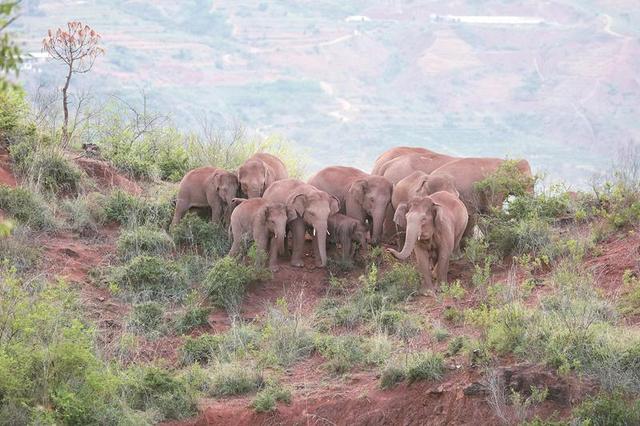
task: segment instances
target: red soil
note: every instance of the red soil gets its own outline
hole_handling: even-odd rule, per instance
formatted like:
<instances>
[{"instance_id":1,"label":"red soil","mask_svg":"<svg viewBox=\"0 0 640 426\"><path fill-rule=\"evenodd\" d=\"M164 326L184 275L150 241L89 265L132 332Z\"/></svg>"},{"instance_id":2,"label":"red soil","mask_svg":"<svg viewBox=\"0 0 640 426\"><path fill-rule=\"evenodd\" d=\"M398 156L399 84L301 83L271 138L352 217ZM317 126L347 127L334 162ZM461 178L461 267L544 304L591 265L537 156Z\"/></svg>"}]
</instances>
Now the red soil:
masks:
<instances>
[{"instance_id":1,"label":"red soil","mask_svg":"<svg viewBox=\"0 0 640 426\"><path fill-rule=\"evenodd\" d=\"M76 164L98 183L100 190L116 187L135 195L138 195L143 191L138 184L117 173L117 171L109 163L91 158L80 157L75 159Z\"/></svg>"},{"instance_id":2,"label":"red soil","mask_svg":"<svg viewBox=\"0 0 640 426\"><path fill-rule=\"evenodd\" d=\"M12 187L16 187L16 180L11 170L9 157L8 153L5 148L0 147L0 185L6 185Z\"/></svg>"}]
</instances>

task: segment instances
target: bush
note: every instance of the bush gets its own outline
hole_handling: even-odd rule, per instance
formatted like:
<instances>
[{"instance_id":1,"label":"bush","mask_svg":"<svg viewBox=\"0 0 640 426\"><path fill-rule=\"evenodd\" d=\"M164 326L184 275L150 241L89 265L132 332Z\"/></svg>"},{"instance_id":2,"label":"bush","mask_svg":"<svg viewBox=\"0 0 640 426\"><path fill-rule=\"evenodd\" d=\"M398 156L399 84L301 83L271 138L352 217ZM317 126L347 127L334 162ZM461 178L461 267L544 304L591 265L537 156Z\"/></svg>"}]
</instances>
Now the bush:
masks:
<instances>
[{"instance_id":1,"label":"bush","mask_svg":"<svg viewBox=\"0 0 640 426\"><path fill-rule=\"evenodd\" d=\"M208 273L204 283L209 295L215 304L224 308L231 315L238 315L246 287L251 282L261 277L260 272L251 267L246 266L240 263L234 258L227 256L217 261Z\"/></svg>"},{"instance_id":2,"label":"bush","mask_svg":"<svg viewBox=\"0 0 640 426\"><path fill-rule=\"evenodd\" d=\"M251 405L256 412L266 412L273 411L276 406L276 402L283 402L287 404L291 404L291 390L273 381L268 381L264 388L257 393Z\"/></svg>"},{"instance_id":3,"label":"bush","mask_svg":"<svg viewBox=\"0 0 640 426\"><path fill-rule=\"evenodd\" d=\"M0 90L0 143L6 139L10 139L20 132L24 124L25 117L29 109L22 90Z\"/></svg>"},{"instance_id":4,"label":"bush","mask_svg":"<svg viewBox=\"0 0 640 426\"><path fill-rule=\"evenodd\" d=\"M335 336L321 335L316 338L315 344L316 348L323 357L327 359L325 366L328 370L336 374L345 374L357 365L362 363L366 360L365 343L364 339L359 336L349 335Z\"/></svg>"},{"instance_id":5,"label":"bush","mask_svg":"<svg viewBox=\"0 0 640 426\"><path fill-rule=\"evenodd\" d=\"M488 200L489 205L497 205L506 195L522 196L526 195L530 189L534 186L536 179L522 173L517 166L518 160L509 160L503 162L494 173L488 176L483 180L475 184L475 190Z\"/></svg>"},{"instance_id":6,"label":"bush","mask_svg":"<svg viewBox=\"0 0 640 426\"><path fill-rule=\"evenodd\" d=\"M263 356L269 358L273 358L278 365L287 366L300 359L309 355L314 350L314 344L311 329L299 312L291 313L285 301L280 299L275 308L269 309L265 322L261 331L261 347Z\"/></svg>"},{"instance_id":7,"label":"bush","mask_svg":"<svg viewBox=\"0 0 640 426\"><path fill-rule=\"evenodd\" d=\"M256 372L254 368L231 362L232 363L223 363L219 364L214 368L211 380L211 389L212 395L217 397L239 395L251 392L259 388L263 382L261 375Z\"/></svg>"},{"instance_id":8,"label":"bush","mask_svg":"<svg viewBox=\"0 0 640 426\"><path fill-rule=\"evenodd\" d=\"M144 225L164 228L168 226L171 220L173 213L173 206L171 200L155 199L149 199L137 197L117 188L109 194L104 201L105 219L109 222L115 222L122 225L129 226L142 226Z\"/></svg>"},{"instance_id":9,"label":"bush","mask_svg":"<svg viewBox=\"0 0 640 426\"><path fill-rule=\"evenodd\" d=\"M181 349L181 359L184 364L191 364L195 362L202 363L207 363L215 359L219 356L221 349L224 344L224 336L220 335L215 335L205 334L194 338L190 337L186 338Z\"/></svg>"},{"instance_id":10,"label":"bush","mask_svg":"<svg viewBox=\"0 0 640 426\"><path fill-rule=\"evenodd\" d=\"M406 376L410 383L420 380L428 380L430 381L439 380L443 377L444 371L444 365L443 358L440 354L436 354L429 352L424 352L412 357L409 362L406 371Z\"/></svg>"},{"instance_id":11,"label":"bush","mask_svg":"<svg viewBox=\"0 0 640 426\"><path fill-rule=\"evenodd\" d=\"M17 227L10 236L4 237L0 236L0 265L7 265L15 270L19 273L23 273L31 270L37 266L40 262L42 255L41 249L33 246L33 237L27 228Z\"/></svg>"},{"instance_id":12,"label":"bush","mask_svg":"<svg viewBox=\"0 0 640 426\"><path fill-rule=\"evenodd\" d=\"M185 334L199 327L206 326L208 325L208 317L211 311L209 307L190 306L176 319L175 328L179 334Z\"/></svg>"},{"instance_id":13,"label":"bush","mask_svg":"<svg viewBox=\"0 0 640 426\"><path fill-rule=\"evenodd\" d=\"M397 384L405 380L406 376L405 369L395 364L389 364L382 372L380 378L380 387L385 390L389 389L393 387Z\"/></svg>"},{"instance_id":14,"label":"bush","mask_svg":"<svg viewBox=\"0 0 640 426\"><path fill-rule=\"evenodd\" d=\"M133 293L135 299L139 300L160 299L181 299L185 296L187 288L187 281L184 271L174 262L162 258L145 255L141 255L132 259L123 266L115 268L111 276L111 280L117 284L119 288L126 290Z\"/></svg>"},{"instance_id":15,"label":"bush","mask_svg":"<svg viewBox=\"0 0 640 426\"><path fill-rule=\"evenodd\" d=\"M165 231L146 226L142 226L137 228L122 231L117 242L117 249L120 258L125 261L129 260L140 255L162 256L171 253L175 247L173 241Z\"/></svg>"},{"instance_id":16,"label":"bush","mask_svg":"<svg viewBox=\"0 0 640 426\"><path fill-rule=\"evenodd\" d=\"M554 257L551 229L547 221L537 216L525 219L513 220L502 214L498 214L495 218L490 216L481 218L479 225L485 236L491 250L501 256L530 254L534 257L544 255L550 258Z\"/></svg>"},{"instance_id":17,"label":"bush","mask_svg":"<svg viewBox=\"0 0 640 426\"><path fill-rule=\"evenodd\" d=\"M140 304L134 305L131 314L129 321L129 326L138 332L148 336L156 335L160 333L164 325L163 316L165 309L162 305L156 302L148 302Z\"/></svg>"},{"instance_id":18,"label":"bush","mask_svg":"<svg viewBox=\"0 0 640 426\"><path fill-rule=\"evenodd\" d=\"M39 230L54 228L54 222L49 208L39 195L23 187L11 188L4 185L0 185L0 209L23 224Z\"/></svg>"},{"instance_id":19,"label":"bush","mask_svg":"<svg viewBox=\"0 0 640 426\"><path fill-rule=\"evenodd\" d=\"M380 278L376 286L379 291L383 292L388 299L392 303L405 301L410 296L416 293L420 287L421 283L420 275L413 265L408 264L396 263Z\"/></svg>"},{"instance_id":20,"label":"bush","mask_svg":"<svg viewBox=\"0 0 640 426\"><path fill-rule=\"evenodd\" d=\"M0 418L14 424L38 424L45 416L49 424L152 424L148 415L134 412L127 399L120 394L121 378L119 372L99 358L93 345L94 339L92 330L84 326L79 315L79 306L73 292L62 282L55 285L35 281L21 282L9 271L0 271L0 321L3 325L0 335ZM46 413L40 407L47 406Z\"/></svg>"},{"instance_id":21,"label":"bush","mask_svg":"<svg viewBox=\"0 0 640 426\"><path fill-rule=\"evenodd\" d=\"M75 198L63 200L61 205L62 211L65 215L65 223L67 228L83 237L91 237L97 235L98 231L98 224L102 222L104 218L102 209L97 205L95 196L79 196Z\"/></svg>"},{"instance_id":22,"label":"bush","mask_svg":"<svg viewBox=\"0 0 640 426\"><path fill-rule=\"evenodd\" d=\"M192 248L207 256L221 257L228 253L230 249L230 243L227 232L221 225L212 223L204 220L192 213L188 213L176 226L172 227L171 232L175 243L179 246Z\"/></svg>"},{"instance_id":23,"label":"bush","mask_svg":"<svg viewBox=\"0 0 640 426\"><path fill-rule=\"evenodd\" d=\"M19 174L26 178L27 181L39 190L54 193L75 194L79 191L82 178L84 174L65 154L60 148L49 146L36 146L30 145L28 149L32 149L23 161L16 163L16 169ZM18 148L13 147L12 151Z\"/></svg>"},{"instance_id":24,"label":"bush","mask_svg":"<svg viewBox=\"0 0 640 426\"><path fill-rule=\"evenodd\" d=\"M160 413L160 418L154 419L159 422L166 420L178 420L197 415L196 395L192 392L184 381L175 377L168 371L158 366L152 365L144 367L135 367L129 370L125 377L124 392L134 409L147 411L156 410Z\"/></svg>"},{"instance_id":25,"label":"bush","mask_svg":"<svg viewBox=\"0 0 640 426\"><path fill-rule=\"evenodd\" d=\"M623 426L640 424L640 401L631 399L627 399L620 393L609 394L601 393L584 401L572 412L581 425L598 426L620 425Z\"/></svg>"}]
</instances>

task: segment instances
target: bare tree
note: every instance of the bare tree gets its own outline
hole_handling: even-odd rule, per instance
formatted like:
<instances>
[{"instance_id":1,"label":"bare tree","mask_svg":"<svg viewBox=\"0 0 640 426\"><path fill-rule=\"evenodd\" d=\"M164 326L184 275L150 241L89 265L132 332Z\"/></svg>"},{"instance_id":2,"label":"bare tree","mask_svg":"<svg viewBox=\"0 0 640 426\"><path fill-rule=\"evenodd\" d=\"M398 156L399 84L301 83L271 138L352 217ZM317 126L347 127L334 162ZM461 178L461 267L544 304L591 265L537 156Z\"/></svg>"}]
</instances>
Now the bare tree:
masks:
<instances>
[{"instance_id":1,"label":"bare tree","mask_svg":"<svg viewBox=\"0 0 640 426\"><path fill-rule=\"evenodd\" d=\"M58 28L54 33L51 29L43 40L43 50L49 53L54 59L63 63L68 67L67 76L62 90L63 100L63 110L64 114L62 132L62 140L63 148L67 146L70 138L68 128L69 114L68 101L69 103L68 90L73 73L85 73L91 70L98 55L104 54L104 49L99 46L101 36L94 30L78 21L72 21L67 24L67 29Z\"/></svg>"}]
</instances>

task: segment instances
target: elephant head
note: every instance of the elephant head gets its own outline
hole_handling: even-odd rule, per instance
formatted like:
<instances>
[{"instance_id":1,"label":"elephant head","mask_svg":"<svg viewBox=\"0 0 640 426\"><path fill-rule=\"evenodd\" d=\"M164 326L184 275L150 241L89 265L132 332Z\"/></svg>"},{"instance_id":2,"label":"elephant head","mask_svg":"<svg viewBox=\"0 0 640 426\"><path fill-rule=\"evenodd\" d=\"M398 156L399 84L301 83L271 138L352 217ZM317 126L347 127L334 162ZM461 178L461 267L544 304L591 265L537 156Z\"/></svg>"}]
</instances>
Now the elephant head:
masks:
<instances>
[{"instance_id":1,"label":"elephant head","mask_svg":"<svg viewBox=\"0 0 640 426\"><path fill-rule=\"evenodd\" d=\"M237 196L239 185L237 176L233 173L225 171L220 171L213 176L212 181L213 188L221 203L222 210L226 210L225 215L228 218L236 204L233 200Z\"/></svg>"},{"instance_id":2,"label":"elephant head","mask_svg":"<svg viewBox=\"0 0 640 426\"><path fill-rule=\"evenodd\" d=\"M415 196L427 196L435 193L441 191L449 192L459 197L459 193L455 186L454 178L450 174L444 173L428 175L416 191Z\"/></svg>"},{"instance_id":3,"label":"elephant head","mask_svg":"<svg viewBox=\"0 0 640 426\"><path fill-rule=\"evenodd\" d=\"M284 203L266 203L256 212L253 224L253 235L265 235L265 233L271 233L277 242L277 249L279 253L284 252L284 242L286 234L286 225L289 220L295 218L295 213L292 209L287 207Z\"/></svg>"},{"instance_id":4,"label":"elephant head","mask_svg":"<svg viewBox=\"0 0 640 426\"><path fill-rule=\"evenodd\" d=\"M249 198L256 198L261 197L265 190L274 182L275 178L273 171L270 167L266 166L265 163L259 160L248 160L238 169L238 175L241 191Z\"/></svg>"},{"instance_id":5,"label":"elephant head","mask_svg":"<svg viewBox=\"0 0 640 426\"><path fill-rule=\"evenodd\" d=\"M438 226L442 225L438 217L441 207L440 205L434 202L429 196L425 197L415 197L407 203L401 203L398 207L394 216L394 220L398 225L406 227L406 237L404 246L401 252L391 249L390 252L399 259L403 260L408 258L411 254L417 241L424 240L431 240L438 231Z\"/></svg>"},{"instance_id":6,"label":"elephant head","mask_svg":"<svg viewBox=\"0 0 640 426\"><path fill-rule=\"evenodd\" d=\"M382 231L382 227L387 207L391 201L392 191L392 185L386 178L379 176L370 176L354 181L349 188L346 198L346 215L356 218L364 223L366 218L370 217L372 221L372 226L371 239L373 244L377 244L380 239Z\"/></svg>"},{"instance_id":7,"label":"elephant head","mask_svg":"<svg viewBox=\"0 0 640 426\"><path fill-rule=\"evenodd\" d=\"M340 204L337 198L310 185L304 185L291 194L287 200L287 206L296 212L296 216L302 218L306 224L313 227L319 249L321 265L325 266L327 261L326 252L326 239L328 230L327 221L329 216L339 212Z\"/></svg>"}]
</instances>

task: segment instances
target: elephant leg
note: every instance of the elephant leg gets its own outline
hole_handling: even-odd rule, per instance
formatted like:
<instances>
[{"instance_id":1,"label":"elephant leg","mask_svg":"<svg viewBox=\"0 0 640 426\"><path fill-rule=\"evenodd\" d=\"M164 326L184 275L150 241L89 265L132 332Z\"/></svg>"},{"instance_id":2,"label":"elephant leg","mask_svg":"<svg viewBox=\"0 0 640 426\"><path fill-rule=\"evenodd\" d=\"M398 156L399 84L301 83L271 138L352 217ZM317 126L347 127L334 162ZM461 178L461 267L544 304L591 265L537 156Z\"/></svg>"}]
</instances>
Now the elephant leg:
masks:
<instances>
[{"instance_id":1,"label":"elephant leg","mask_svg":"<svg viewBox=\"0 0 640 426\"><path fill-rule=\"evenodd\" d=\"M414 251L416 258L418 268L422 275L422 293L433 289L432 272L431 258L430 254L428 250L417 245L415 246Z\"/></svg>"},{"instance_id":2,"label":"elephant leg","mask_svg":"<svg viewBox=\"0 0 640 426\"><path fill-rule=\"evenodd\" d=\"M230 256L235 257L239 255L241 250L241 235L236 235L234 233L232 245L229 254Z\"/></svg>"},{"instance_id":3,"label":"elephant leg","mask_svg":"<svg viewBox=\"0 0 640 426\"><path fill-rule=\"evenodd\" d=\"M279 269L279 268L277 264L278 256L278 243L277 239L272 237L270 240L269 255L269 268L272 272L276 273Z\"/></svg>"},{"instance_id":4,"label":"elephant leg","mask_svg":"<svg viewBox=\"0 0 640 426\"><path fill-rule=\"evenodd\" d=\"M172 225L177 225L180 221L188 209L189 209L190 205L188 201L182 199L178 199L176 203L176 206L174 214L172 221Z\"/></svg>"},{"instance_id":5,"label":"elephant leg","mask_svg":"<svg viewBox=\"0 0 640 426\"><path fill-rule=\"evenodd\" d=\"M447 278L451 254L451 250L439 250L439 253L436 268L436 273L438 284L447 283Z\"/></svg>"},{"instance_id":6,"label":"elephant leg","mask_svg":"<svg viewBox=\"0 0 640 426\"><path fill-rule=\"evenodd\" d=\"M293 241L292 242L292 248L291 265L297 267L303 267L304 265L302 258L304 246L306 227L304 222L302 218L297 218L291 222L292 234Z\"/></svg>"}]
</instances>

